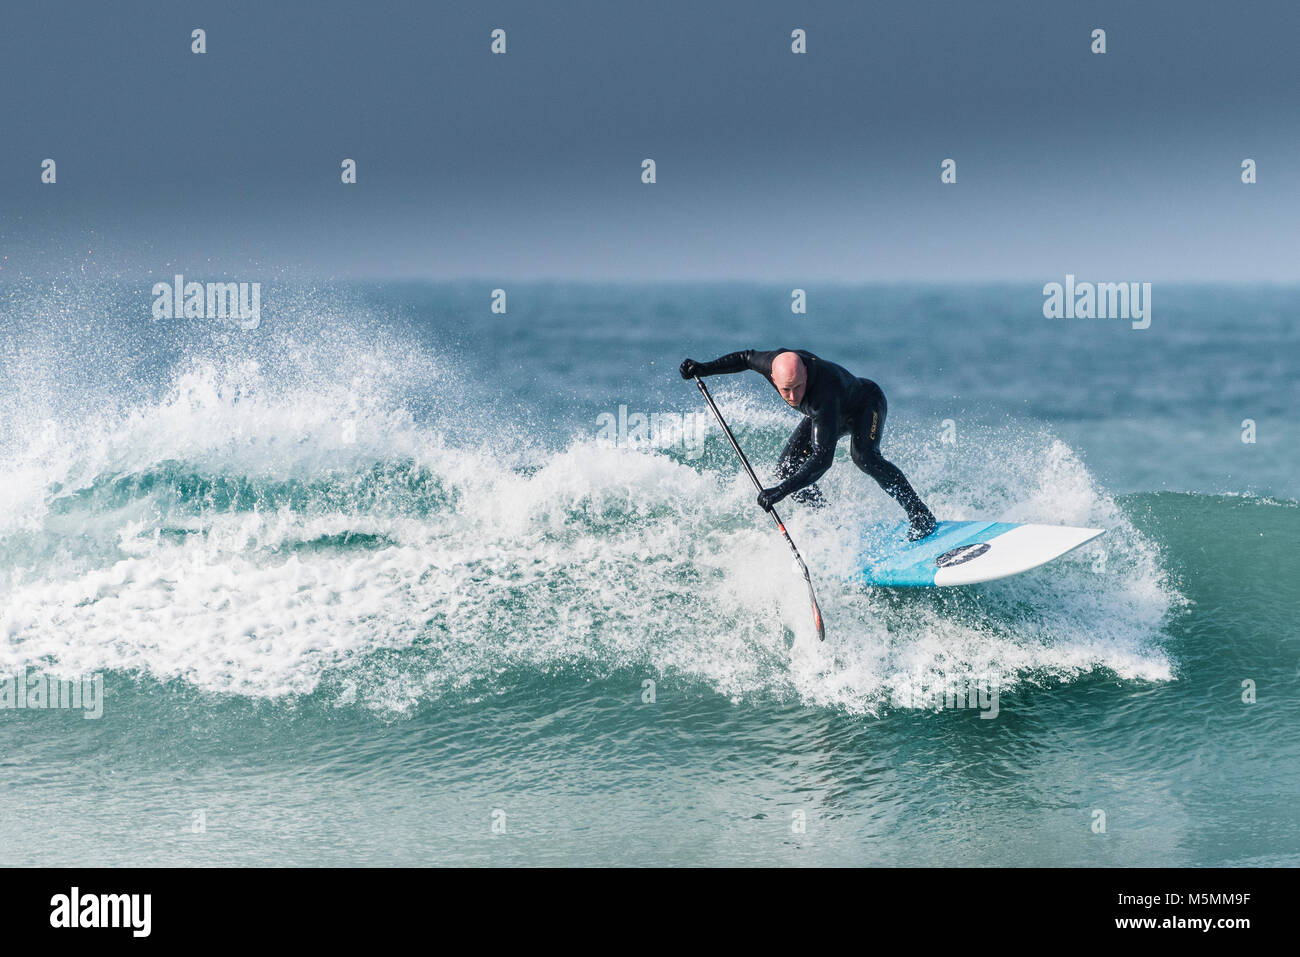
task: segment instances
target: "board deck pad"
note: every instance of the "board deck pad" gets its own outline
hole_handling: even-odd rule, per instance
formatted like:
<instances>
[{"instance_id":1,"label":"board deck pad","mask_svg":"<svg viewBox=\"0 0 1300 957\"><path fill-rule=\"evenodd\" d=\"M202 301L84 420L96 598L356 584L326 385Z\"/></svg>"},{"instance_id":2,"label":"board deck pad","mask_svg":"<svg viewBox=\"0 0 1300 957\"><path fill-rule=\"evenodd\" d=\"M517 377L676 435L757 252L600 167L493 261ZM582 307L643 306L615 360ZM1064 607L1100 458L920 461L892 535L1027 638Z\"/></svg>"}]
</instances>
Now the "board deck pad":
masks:
<instances>
[{"instance_id":1,"label":"board deck pad","mask_svg":"<svg viewBox=\"0 0 1300 957\"><path fill-rule=\"evenodd\" d=\"M917 542L907 541L908 524L869 526L864 535L861 563L863 580L872 585L915 587L962 585L989 581L1020 573L1047 563L1103 534L1105 530L1062 526L981 521L941 521L931 535Z\"/></svg>"}]
</instances>

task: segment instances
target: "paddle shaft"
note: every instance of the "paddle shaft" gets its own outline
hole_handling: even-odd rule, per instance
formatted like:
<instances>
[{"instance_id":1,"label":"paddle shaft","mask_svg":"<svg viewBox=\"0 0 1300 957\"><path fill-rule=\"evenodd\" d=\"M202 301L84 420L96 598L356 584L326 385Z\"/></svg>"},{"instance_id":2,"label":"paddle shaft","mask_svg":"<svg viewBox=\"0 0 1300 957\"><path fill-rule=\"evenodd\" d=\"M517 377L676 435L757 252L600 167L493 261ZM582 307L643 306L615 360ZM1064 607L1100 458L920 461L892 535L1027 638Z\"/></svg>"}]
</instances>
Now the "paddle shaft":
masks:
<instances>
[{"instance_id":1,"label":"paddle shaft","mask_svg":"<svg viewBox=\"0 0 1300 957\"><path fill-rule=\"evenodd\" d=\"M808 589L816 629L820 640L824 640L825 636L824 626L809 571L798 550L774 508L767 509L790 548L801 570ZM761 492L763 488L753 468L737 442L704 383L699 377L695 376L695 381L710 408L757 490Z\"/></svg>"}]
</instances>

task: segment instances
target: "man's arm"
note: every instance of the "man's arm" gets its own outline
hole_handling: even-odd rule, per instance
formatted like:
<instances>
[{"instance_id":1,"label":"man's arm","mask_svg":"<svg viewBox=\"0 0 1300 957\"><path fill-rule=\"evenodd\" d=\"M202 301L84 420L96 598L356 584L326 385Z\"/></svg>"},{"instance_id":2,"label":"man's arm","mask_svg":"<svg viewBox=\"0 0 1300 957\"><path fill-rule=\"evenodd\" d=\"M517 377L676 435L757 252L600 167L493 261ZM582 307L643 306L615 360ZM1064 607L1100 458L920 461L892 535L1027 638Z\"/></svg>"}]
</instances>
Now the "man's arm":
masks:
<instances>
[{"instance_id":1,"label":"man's arm","mask_svg":"<svg viewBox=\"0 0 1300 957\"><path fill-rule=\"evenodd\" d=\"M796 472L774 487L764 490L763 496L767 499L766 505L760 501L767 508L794 492L814 483L822 477L832 464L838 437L836 430L838 419L838 400L831 399L812 416L811 446L810 454L805 457Z\"/></svg>"},{"instance_id":2,"label":"man's arm","mask_svg":"<svg viewBox=\"0 0 1300 957\"><path fill-rule=\"evenodd\" d=\"M770 379L772 360L779 353L775 351L760 351L751 349L730 353L712 361L703 363L690 359L683 360L679 371L685 380L696 376L703 377L712 375L737 373L749 370L756 371Z\"/></svg>"}]
</instances>

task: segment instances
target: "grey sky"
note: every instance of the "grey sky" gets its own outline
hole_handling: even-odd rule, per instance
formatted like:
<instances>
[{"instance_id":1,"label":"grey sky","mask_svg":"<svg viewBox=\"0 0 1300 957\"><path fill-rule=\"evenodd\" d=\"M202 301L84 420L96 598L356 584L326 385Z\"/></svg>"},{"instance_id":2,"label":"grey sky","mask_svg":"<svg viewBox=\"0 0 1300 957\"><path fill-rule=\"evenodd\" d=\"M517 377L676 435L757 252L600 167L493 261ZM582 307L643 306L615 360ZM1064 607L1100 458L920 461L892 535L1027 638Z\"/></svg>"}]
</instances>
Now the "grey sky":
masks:
<instances>
[{"instance_id":1,"label":"grey sky","mask_svg":"<svg viewBox=\"0 0 1300 957\"><path fill-rule=\"evenodd\" d=\"M994 2L982 3L569 2L553 3L72 3L11 5L0 41L0 234L7 276L60 272L86 260L121 274L274 270L288 275L525 278L1009 279L1058 280L1067 272L1100 279L1300 279L1296 255L1300 10L1291 2ZM491 28L508 30L509 54L489 55ZM339 184L342 158L359 161L359 184ZM809 54L790 54L790 31L808 30ZM1109 53L1089 53L1092 28L1107 29ZM192 28L207 29L208 54L189 53ZM1240 184L1240 161L1258 161L1259 184ZM940 161L957 160L958 184L939 184ZM59 183L40 184L40 160L56 159ZM642 158L658 161L658 184L639 182Z\"/></svg>"}]
</instances>

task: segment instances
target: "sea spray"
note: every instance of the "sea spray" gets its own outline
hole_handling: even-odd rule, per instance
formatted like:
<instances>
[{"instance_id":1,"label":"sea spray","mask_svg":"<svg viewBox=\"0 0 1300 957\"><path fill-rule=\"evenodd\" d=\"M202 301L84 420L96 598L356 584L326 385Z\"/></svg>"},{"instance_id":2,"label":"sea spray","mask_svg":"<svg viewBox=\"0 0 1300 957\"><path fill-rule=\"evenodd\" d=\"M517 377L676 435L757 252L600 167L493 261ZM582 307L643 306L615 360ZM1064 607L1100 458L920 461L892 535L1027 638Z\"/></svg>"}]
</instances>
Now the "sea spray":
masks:
<instances>
[{"instance_id":1,"label":"sea spray","mask_svg":"<svg viewBox=\"0 0 1300 957\"><path fill-rule=\"evenodd\" d=\"M965 676L990 678L1009 689L1026 675L1074 675L1100 666L1129 677L1164 680L1172 673L1157 636L1176 595L1165 582L1154 553L1070 450L1046 430L989 431L914 461L916 480L936 490L935 507L954 519L989 513L1012 520L1058 520L1109 528L1104 572L1083 552L1033 574L973 589L905 596L852 583L861 524L895 518L895 506L852 468L833 470L822 483L833 507L822 513L795 508L787 519L815 570L831 631L824 649L810 648L805 595L781 541L759 519L748 484L711 435L698 462L675 450L610 448L593 436L575 435L566 446L512 462L453 440L457 418L417 417L394 398L325 383L283 390L254 364L237 363L184 370L162 400L103 424L76 476L47 476L40 529L27 554L40 574L10 580L0 629L10 635L6 664L53 659L72 669L138 671L219 693L268 698L309 694L341 673L364 685L367 662L382 652L406 659L362 697L373 705L411 707L462 686L561 663L598 675L629 666L696 677L731 699L778 697L860 713L925 704L924 686ZM784 420L733 401L731 410L760 462L784 441ZM0 541L12 554L18 535Z\"/></svg>"}]
</instances>

